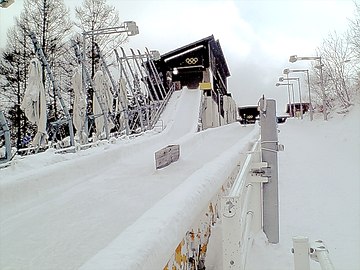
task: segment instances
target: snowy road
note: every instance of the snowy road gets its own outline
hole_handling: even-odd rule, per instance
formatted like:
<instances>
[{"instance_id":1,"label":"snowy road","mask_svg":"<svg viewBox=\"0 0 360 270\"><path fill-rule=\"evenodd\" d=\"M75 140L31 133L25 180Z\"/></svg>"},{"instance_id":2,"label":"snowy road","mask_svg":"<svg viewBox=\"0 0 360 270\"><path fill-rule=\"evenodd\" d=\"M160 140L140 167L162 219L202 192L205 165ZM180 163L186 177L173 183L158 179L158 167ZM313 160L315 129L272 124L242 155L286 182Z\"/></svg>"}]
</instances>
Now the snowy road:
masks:
<instances>
[{"instance_id":1,"label":"snowy road","mask_svg":"<svg viewBox=\"0 0 360 270\"><path fill-rule=\"evenodd\" d=\"M77 269L91 258L136 221L141 215L205 164L216 158L227 149L231 148L238 140L251 132L253 127L242 127L237 123L196 133L199 112L200 94L198 90L184 90L174 93L163 115L166 126L165 130L159 134L150 133L131 141L122 141L75 154L58 155L48 152L22 160L14 165L22 169L9 168L0 172L0 185L1 189L0 204L0 269L55 269ZM154 152L169 144L180 144L181 154L179 161L157 172L154 165Z\"/></svg>"}]
</instances>

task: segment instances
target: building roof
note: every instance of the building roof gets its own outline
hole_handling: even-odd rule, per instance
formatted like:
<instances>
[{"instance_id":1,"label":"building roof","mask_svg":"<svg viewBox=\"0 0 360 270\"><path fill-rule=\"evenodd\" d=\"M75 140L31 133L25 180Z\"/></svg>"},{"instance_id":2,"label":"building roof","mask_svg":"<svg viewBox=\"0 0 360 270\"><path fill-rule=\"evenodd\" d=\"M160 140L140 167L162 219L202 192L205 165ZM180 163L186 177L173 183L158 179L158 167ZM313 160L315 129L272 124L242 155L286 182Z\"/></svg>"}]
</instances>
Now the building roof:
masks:
<instances>
[{"instance_id":1,"label":"building roof","mask_svg":"<svg viewBox=\"0 0 360 270\"><path fill-rule=\"evenodd\" d=\"M230 72L225 59L222 49L218 40L215 40L213 35L209 36L189 44L176 49L166 53L162 55L161 56L162 59L166 59L180 54L185 53L190 50L194 49L202 45L208 45L209 43L209 46L217 60L219 60L218 65L219 63L221 70L222 68L224 72L226 77L230 77Z\"/></svg>"}]
</instances>

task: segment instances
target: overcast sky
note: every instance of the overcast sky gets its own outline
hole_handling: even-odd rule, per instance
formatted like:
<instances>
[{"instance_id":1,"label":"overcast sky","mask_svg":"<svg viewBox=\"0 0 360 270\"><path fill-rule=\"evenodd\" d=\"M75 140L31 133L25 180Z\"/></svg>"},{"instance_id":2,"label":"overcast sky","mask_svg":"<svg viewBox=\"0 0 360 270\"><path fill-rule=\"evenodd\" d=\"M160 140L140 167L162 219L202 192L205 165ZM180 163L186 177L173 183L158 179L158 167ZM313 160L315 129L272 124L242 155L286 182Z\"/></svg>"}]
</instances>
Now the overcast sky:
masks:
<instances>
[{"instance_id":1,"label":"overcast sky","mask_svg":"<svg viewBox=\"0 0 360 270\"><path fill-rule=\"evenodd\" d=\"M142 50L145 46L151 50L156 49L164 53L213 34L220 42L231 73L228 91L232 93L238 105L256 104L262 94L269 98L274 98L278 100L278 112L284 111L287 100L287 92L285 87L275 87L275 83L281 75L284 68L307 68L310 63L302 62L292 64L288 62L289 56L295 54L302 56L311 56L316 54L315 50L331 31L342 33L349 28L349 19L353 18L355 7L353 0L339 0L335 1L327 0L240 0L235 1L229 0L218 1L202 0L181 1L167 0L108 0L107 3L116 7L119 12L121 21L130 20L136 21L140 31L139 35L130 38L128 46ZM13 17L21 12L23 0L15 0L14 4L7 9L0 9L0 47L4 47L6 43L6 31L8 26L14 23ZM80 5L81 1L65 0L65 4L71 8L73 14L75 5ZM305 84L303 84L305 94Z\"/></svg>"}]
</instances>

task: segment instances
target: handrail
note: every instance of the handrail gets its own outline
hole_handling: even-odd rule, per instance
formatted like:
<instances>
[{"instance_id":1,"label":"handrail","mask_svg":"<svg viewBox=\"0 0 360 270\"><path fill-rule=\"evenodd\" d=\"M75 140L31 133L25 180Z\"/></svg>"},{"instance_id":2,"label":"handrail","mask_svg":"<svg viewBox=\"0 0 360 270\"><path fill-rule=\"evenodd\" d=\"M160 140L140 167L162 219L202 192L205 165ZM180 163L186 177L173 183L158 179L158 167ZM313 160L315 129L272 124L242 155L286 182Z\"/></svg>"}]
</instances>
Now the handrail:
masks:
<instances>
[{"instance_id":1,"label":"handrail","mask_svg":"<svg viewBox=\"0 0 360 270\"><path fill-rule=\"evenodd\" d=\"M154 119L152 119L151 126L151 128L153 128L159 119L163 111L171 96L175 89L175 85L174 82L171 86L164 99L157 111L155 115L154 114Z\"/></svg>"},{"instance_id":2,"label":"handrail","mask_svg":"<svg viewBox=\"0 0 360 270\"><path fill-rule=\"evenodd\" d=\"M242 188L243 188L245 181L243 181L247 175L250 169L250 165L253 158L253 154L255 151L259 146L259 139L253 146L251 150L250 151L246 153L246 158L243 165L236 182L234 184L229 194L229 196L239 196L240 193Z\"/></svg>"},{"instance_id":3,"label":"handrail","mask_svg":"<svg viewBox=\"0 0 360 270\"><path fill-rule=\"evenodd\" d=\"M294 236L293 239L293 245L292 252L294 255L294 270L310 270L310 263L309 256L313 260L319 263L322 270L335 270L335 268L331 261L329 256L329 252L322 240L315 241L314 246L310 247L308 238L301 236Z\"/></svg>"},{"instance_id":4,"label":"handrail","mask_svg":"<svg viewBox=\"0 0 360 270\"><path fill-rule=\"evenodd\" d=\"M260 138L254 144L249 152L247 152L243 164L231 189L228 196L224 196L222 200L222 210L223 250L223 269L245 269L249 245L252 239L252 233L262 228L262 207L261 194L262 184L268 180L263 177L257 177L253 175L253 171L259 169L253 167L265 165L260 162L261 158L260 145Z\"/></svg>"}]
</instances>

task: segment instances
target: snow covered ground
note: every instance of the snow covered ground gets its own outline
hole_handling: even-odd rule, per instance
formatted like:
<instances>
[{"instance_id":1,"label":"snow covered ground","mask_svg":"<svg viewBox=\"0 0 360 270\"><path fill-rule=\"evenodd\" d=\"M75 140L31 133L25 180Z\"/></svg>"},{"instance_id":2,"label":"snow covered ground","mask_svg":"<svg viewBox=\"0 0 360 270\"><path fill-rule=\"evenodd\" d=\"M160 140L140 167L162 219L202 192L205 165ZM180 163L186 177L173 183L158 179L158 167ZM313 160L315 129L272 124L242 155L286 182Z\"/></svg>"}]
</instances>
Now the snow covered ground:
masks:
<instances>
[{"instance_id":1,"label":"snow covered ground","mask_svg":"<svg viewBox=\"0 0 360 270\"><path fill-rule=\"evenodd\" d=\"M352 109L348 115L342 115L334 114L327 122L322 120L322 115L317 115L316 121L289 119L284 125L280 125L279 141L285 145L285 151L279 153L280 230L280 243L276 245L267 244L263 234L257 235L248 262L248 270L277 270L294 269L293 262L293 256L290 252L292 245L292 236L305 236L309 238L310 243L320 239L324 241L329 251L330 258L336 269L347 270L355 270L360 269L360 116L360 109L358 105ZM321 269L319 263L311 262L311 269Z\"/></svg>"},{"instance_id":2,"label":"snow covered ground","mask_svg":"<svg viewBox=\"0 0 360 270\"><path fill-rule=\"evenodd\" d=\"M167 247L171 241L178 243L178 239L169 239L173 234L183 236L183 228L178 227L169 233L163 230L175 222L185 226L187 222L180 218L166 221L174 213L186 214L197 207L190 203L197 202L196 194L199 188L206 188L205 182L193 185L198 178L207 178L206 173L219 173L220 169L226 170L226 163L235 151L247 150L246 141L251 140L258 132L256 125L242 126L237 123L196 133L199 113L200 91L185 89L174 93L162 117L165 129L162 133L148 132L140 137L129 140L122 139L113 144L104 144L94 148L72 154L56 154L51 150L15 161L13 165L0 171L0 269L66 270L71 269L111 269L114 262L120 269L141 269L136 267L129 268L125 265L137 265L140 255L149 255L147 248L154 244ZM280 243L276 245L268 244L263 234L256 235L248 262L248 270L269 269L293 269L293 257L290 252L293 236L299 235L308 236L312 242L320 238L325 241L336 269L349 270L359 269L360 239L360 200L359 196L360 154L360 136L359 107L355 107L347 116L336 115L325 123L320 117L311 123L308 119L290 119L280 126L279 141L285 145L285 151L279 154L280 178ZM163 169L155 171L154 152L169 144L180 144L181 157L179 161ZM162 242L159 236L165 233L168 238ZM313 269L320 269L319 264L313 263ZM187 204L179 207L180 200ZM190 200L181 200L188 196Z\"/></svg>"}]
</instances>

